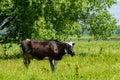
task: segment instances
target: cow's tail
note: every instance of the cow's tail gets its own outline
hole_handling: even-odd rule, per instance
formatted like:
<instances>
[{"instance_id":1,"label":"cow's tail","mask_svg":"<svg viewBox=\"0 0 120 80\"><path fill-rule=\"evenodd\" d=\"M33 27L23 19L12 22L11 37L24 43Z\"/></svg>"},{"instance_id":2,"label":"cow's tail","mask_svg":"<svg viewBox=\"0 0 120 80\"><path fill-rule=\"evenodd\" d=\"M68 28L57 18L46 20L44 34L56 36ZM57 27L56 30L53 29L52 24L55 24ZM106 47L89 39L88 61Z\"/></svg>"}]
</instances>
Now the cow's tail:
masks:
<instances>
[{"instance_id":1,"label":"cow's tail","mask_svg":"<svg viewBox=\"0 0 120 80\"><path fill-rule=\"evenodd\" d=\"M30 60L28 55L31 53L31 46L32 48L31 40L29 39L25 39L27 40L23 40L21 43L21 47L23 52L24 62L25 65L27 69L30 63Z\"/></svg>"},{"instance_id":2,"label":"cow's tail","mask_svg":"<svg viewBox=\"0 0 120 80\"><path fill-rule=\"evenodd\" d=\"M26 40L21 41L21 45L20 45L22 49L23 53L24 54L29 52L27 51L31 51L31 46L32 48L31 41L30 39L26 39Z\"/></svg>"}]
</instances>

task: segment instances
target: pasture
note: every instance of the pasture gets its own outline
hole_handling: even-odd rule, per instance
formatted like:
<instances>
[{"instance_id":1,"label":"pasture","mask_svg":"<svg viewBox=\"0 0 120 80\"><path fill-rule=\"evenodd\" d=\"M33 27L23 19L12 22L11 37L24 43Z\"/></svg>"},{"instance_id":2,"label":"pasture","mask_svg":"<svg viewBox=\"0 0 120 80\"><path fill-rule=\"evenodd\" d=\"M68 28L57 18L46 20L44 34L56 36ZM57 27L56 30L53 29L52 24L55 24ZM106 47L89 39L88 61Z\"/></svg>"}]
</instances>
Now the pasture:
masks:
<instances>
[{"instance_id":1,"label":"pasture","mask_svg":"<svg viewBox=\"0 0 120 80\"><path fill-rule=\"evenodd\" d=\"M48 60L44 60L40 61L35 60L31 61L31 63L28 70L24 67L23 60L21 56L22 53L20 47L14 44L13 45L7 52L7 56L3 55L3 51L4 52L2 47L0 44L0 80L119 80L120 78L120 41L93 41L89 42L85 41L76 41L75 48L76 56L72 57L69 55L65 55L62 60L58 63L56 73L52 73L49 62Z\"/></svg>"}]
</instances>

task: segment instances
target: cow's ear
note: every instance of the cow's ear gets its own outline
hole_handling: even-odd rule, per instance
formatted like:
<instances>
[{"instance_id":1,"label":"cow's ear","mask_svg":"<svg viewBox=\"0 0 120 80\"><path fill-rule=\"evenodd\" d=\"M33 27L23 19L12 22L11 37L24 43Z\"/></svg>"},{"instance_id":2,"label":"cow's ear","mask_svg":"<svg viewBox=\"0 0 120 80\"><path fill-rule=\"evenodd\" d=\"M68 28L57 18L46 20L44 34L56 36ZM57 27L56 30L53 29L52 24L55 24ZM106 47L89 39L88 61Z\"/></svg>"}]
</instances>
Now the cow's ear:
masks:
<instances>
[{"instance_id":1,"label":"cow's ear","mask_svg":"<svg viewBox=\"0 0 120 80\"><path fill-rule=\"evenodd\" d=\"M51 43L49 45L50 51L51 49L54 53L58 53L58 48L57 44Z\"/></svg>"}]
</instances>

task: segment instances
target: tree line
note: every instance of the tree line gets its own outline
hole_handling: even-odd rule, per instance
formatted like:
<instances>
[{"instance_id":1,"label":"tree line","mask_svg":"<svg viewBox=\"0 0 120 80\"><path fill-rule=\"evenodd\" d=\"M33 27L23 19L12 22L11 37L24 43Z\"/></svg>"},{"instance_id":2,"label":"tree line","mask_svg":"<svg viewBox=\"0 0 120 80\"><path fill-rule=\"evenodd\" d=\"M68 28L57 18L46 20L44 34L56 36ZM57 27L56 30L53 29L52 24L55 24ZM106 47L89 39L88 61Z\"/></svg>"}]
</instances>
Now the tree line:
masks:
<instances>
[{"instance_id":1,"label":"tree line","mask_svg":"<svg viewBox=\"0 0 120 80\"><path fill-rule=\"evenodd\" d=\"M77 35L79 38L84 31L84 30L88 30L89 31L91 36L94 36L95 39L105 39L111 35L115 27L117 22L115 18L114 19L110 13L109 14L108 8L109 8L114 4L116 4L116 0L1 0L0 3L0 41L7 42L17 42L27 38L38 39L42 40L45 39L52 39L65 40L70 36Z\"/></svg>"}]
</instances>

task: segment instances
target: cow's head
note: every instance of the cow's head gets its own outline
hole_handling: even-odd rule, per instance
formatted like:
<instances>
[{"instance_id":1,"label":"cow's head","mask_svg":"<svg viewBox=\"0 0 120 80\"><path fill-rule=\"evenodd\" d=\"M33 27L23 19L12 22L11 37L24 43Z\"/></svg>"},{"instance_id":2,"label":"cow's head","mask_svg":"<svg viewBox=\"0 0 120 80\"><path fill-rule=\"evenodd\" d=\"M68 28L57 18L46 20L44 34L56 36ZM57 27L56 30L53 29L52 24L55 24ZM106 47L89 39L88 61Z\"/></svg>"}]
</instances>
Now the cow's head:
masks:
<instances>
[{"instance_id":1,"label":"cow's head","mask_svg":"<svg viewBox=\"0 0 120 80\"><path fill-rule=\"evenodd\" d=\"M66 42L65 44L67 45L65 45L67 53L71 55L72 56L76 55L75 54L73 47L74 47L75 43L73 42Z\"/></svg>"}]
</instances>

